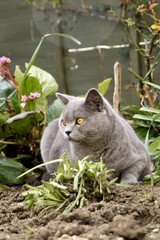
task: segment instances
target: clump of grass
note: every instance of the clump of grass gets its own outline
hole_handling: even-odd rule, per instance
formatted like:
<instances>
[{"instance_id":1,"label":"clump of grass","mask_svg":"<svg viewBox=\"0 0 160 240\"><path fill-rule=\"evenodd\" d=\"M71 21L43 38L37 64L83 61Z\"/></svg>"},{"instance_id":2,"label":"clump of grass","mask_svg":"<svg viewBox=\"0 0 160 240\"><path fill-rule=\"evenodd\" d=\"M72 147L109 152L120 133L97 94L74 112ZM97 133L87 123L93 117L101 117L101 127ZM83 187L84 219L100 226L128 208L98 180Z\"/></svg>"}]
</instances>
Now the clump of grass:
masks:
<instances>
[{"instance_id":1,"label":"clump of grass","mask_svg":"<svg viewBox=\"0 0 160 240\"><path fill-rule=\"evenodd\" d=\"M151 173L145 176L143 180L144 180L144 184L147 185L151 185L153 189L153 185L154 185L159 182L160 182L160 161L159 159L157 160L157 157L159 157L159 155L157 155L155 160L153 157L153 161L157 161L154 163L155 167L155 168L154 172Z\"/></svg>"},{"instance_id":2,"label":"clump of grass","mask_svg":"<svg viewBox=\"0 0 160 240\"><path fill-rule=\"evenodd\" d=\"M97 197L101 199L101 200L105 200L105 198L110 192L110 187L114 182L115 180L109 181L110 173L114 170L108 170L104 164L100 162L95 162L89 161L89 156L82 160L78 160L72 168L70 162L66 157L66 155L63 155L59 165L57 171L53 173L52 178L47 182L42 180L42 185L34 187L29 185L25 186L29 189L22 194L25 196L25 201L29 207L37 205L47 208L53 207L57 209L63 209L64 213L70 212L74 208L83 206L87 203L88 197Z\"/></svg>"}]
</instances>

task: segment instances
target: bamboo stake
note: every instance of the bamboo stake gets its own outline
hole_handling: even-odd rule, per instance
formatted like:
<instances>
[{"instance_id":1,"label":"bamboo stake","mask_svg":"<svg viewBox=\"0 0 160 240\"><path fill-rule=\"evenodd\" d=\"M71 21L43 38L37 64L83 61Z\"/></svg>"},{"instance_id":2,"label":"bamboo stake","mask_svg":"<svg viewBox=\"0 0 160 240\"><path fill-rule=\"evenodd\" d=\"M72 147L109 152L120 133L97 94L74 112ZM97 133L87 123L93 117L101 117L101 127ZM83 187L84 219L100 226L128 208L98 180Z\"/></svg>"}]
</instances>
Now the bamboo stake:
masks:
<instances>
[{"instance_id":1,"label":"bamboo stake","mask_svg":"<svg viewBox=\"0 0 160 240\"><path fill-rule=\"evenodd\" d=\"M113 107L115 111L119 114L120 114L120 110L121 96L121 66L119 62L117 61L114 65L114 81L115 85L114 86L113 101Z\"/></svg>"}]
</instances>

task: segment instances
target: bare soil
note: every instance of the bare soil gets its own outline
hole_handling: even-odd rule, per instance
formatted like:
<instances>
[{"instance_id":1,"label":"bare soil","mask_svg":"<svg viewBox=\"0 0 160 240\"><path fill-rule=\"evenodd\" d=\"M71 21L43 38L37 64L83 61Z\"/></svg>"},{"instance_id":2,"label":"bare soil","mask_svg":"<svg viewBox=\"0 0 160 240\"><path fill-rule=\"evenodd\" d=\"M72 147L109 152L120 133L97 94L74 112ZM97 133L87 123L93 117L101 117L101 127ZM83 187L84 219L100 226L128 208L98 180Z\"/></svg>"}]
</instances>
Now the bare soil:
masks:
<instances>
[{"instance_id":1,"label":"bare soil","mask_svg":"<svg viewBox=\"0 0 160 240\"><path fill-rule=\"evenodd\" d=\"M112 193L105 202L93 202L88 204L88 206L75 210L67 214L63 214L53 209L51 209L44 211L39 207L35 207L30 209L24 205L22 193L25 189L25 186L11 187L7 190L0 190L0 240L33 240L31 239L40 240L114 240L160 240L160 184L157 184L152 191L151 186L145 186L142 184L138 184L131 187L125 187L115 186L111 188Z\"/></svg>"}]
</instances>

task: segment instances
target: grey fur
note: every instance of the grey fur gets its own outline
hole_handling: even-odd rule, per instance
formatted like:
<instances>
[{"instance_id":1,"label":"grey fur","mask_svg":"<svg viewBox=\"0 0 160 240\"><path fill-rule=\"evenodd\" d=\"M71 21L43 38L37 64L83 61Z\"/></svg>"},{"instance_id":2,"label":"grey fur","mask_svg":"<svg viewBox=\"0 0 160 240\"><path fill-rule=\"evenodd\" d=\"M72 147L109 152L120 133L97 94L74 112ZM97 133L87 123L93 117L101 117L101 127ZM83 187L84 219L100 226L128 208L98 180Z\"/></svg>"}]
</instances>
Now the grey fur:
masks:
<instances>
[{"instance_id":1,"label":"grey fur","mask_svg":"<svg viewBox=\"0 0 160 240\"><path fill-rule=\"evenodd\" d=\"M143 143L139 139L128 123L114 111L106 99L95 89L90 89L85 98L80 98L58 93L57 96L65 104L65 108L59 119L53 120L45 129L41 142L41 154L44 162L55 159L60 158L63 153L66 152L73 166L76 159L81 159L92 153L94 161L99 161L101 157L104 164L105 163L108 168L115 169L115 173L114 177L120 177L120 183L135 183L142 179L144 175L153 170L153 167L146 149ZM46 166L48 173L52 173L57 168L57 164L50 164ZM84 118L85 122L81 125L76 124L76 118ZM64 126L62 123L64 119L68 125Z\"/></svg>"}]
</instances>

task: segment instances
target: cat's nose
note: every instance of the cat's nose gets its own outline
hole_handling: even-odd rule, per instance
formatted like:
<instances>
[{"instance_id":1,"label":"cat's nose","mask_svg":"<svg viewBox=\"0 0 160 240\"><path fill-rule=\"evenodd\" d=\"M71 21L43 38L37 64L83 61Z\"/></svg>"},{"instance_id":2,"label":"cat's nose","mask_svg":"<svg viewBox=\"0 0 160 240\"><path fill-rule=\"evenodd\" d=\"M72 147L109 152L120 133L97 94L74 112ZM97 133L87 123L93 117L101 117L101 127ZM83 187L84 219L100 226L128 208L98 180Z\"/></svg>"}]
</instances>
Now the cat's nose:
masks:
<instances>
[{"instance_id":1,"label":"cat's nose","mask_svg":"<svg viewBox=\"0 0 160 240\"><path fill-rule=\"evenodd\" d=\"M65 133L69 136L71 133L71 131L65 131Z\"/></svg>"}]
</instances>

